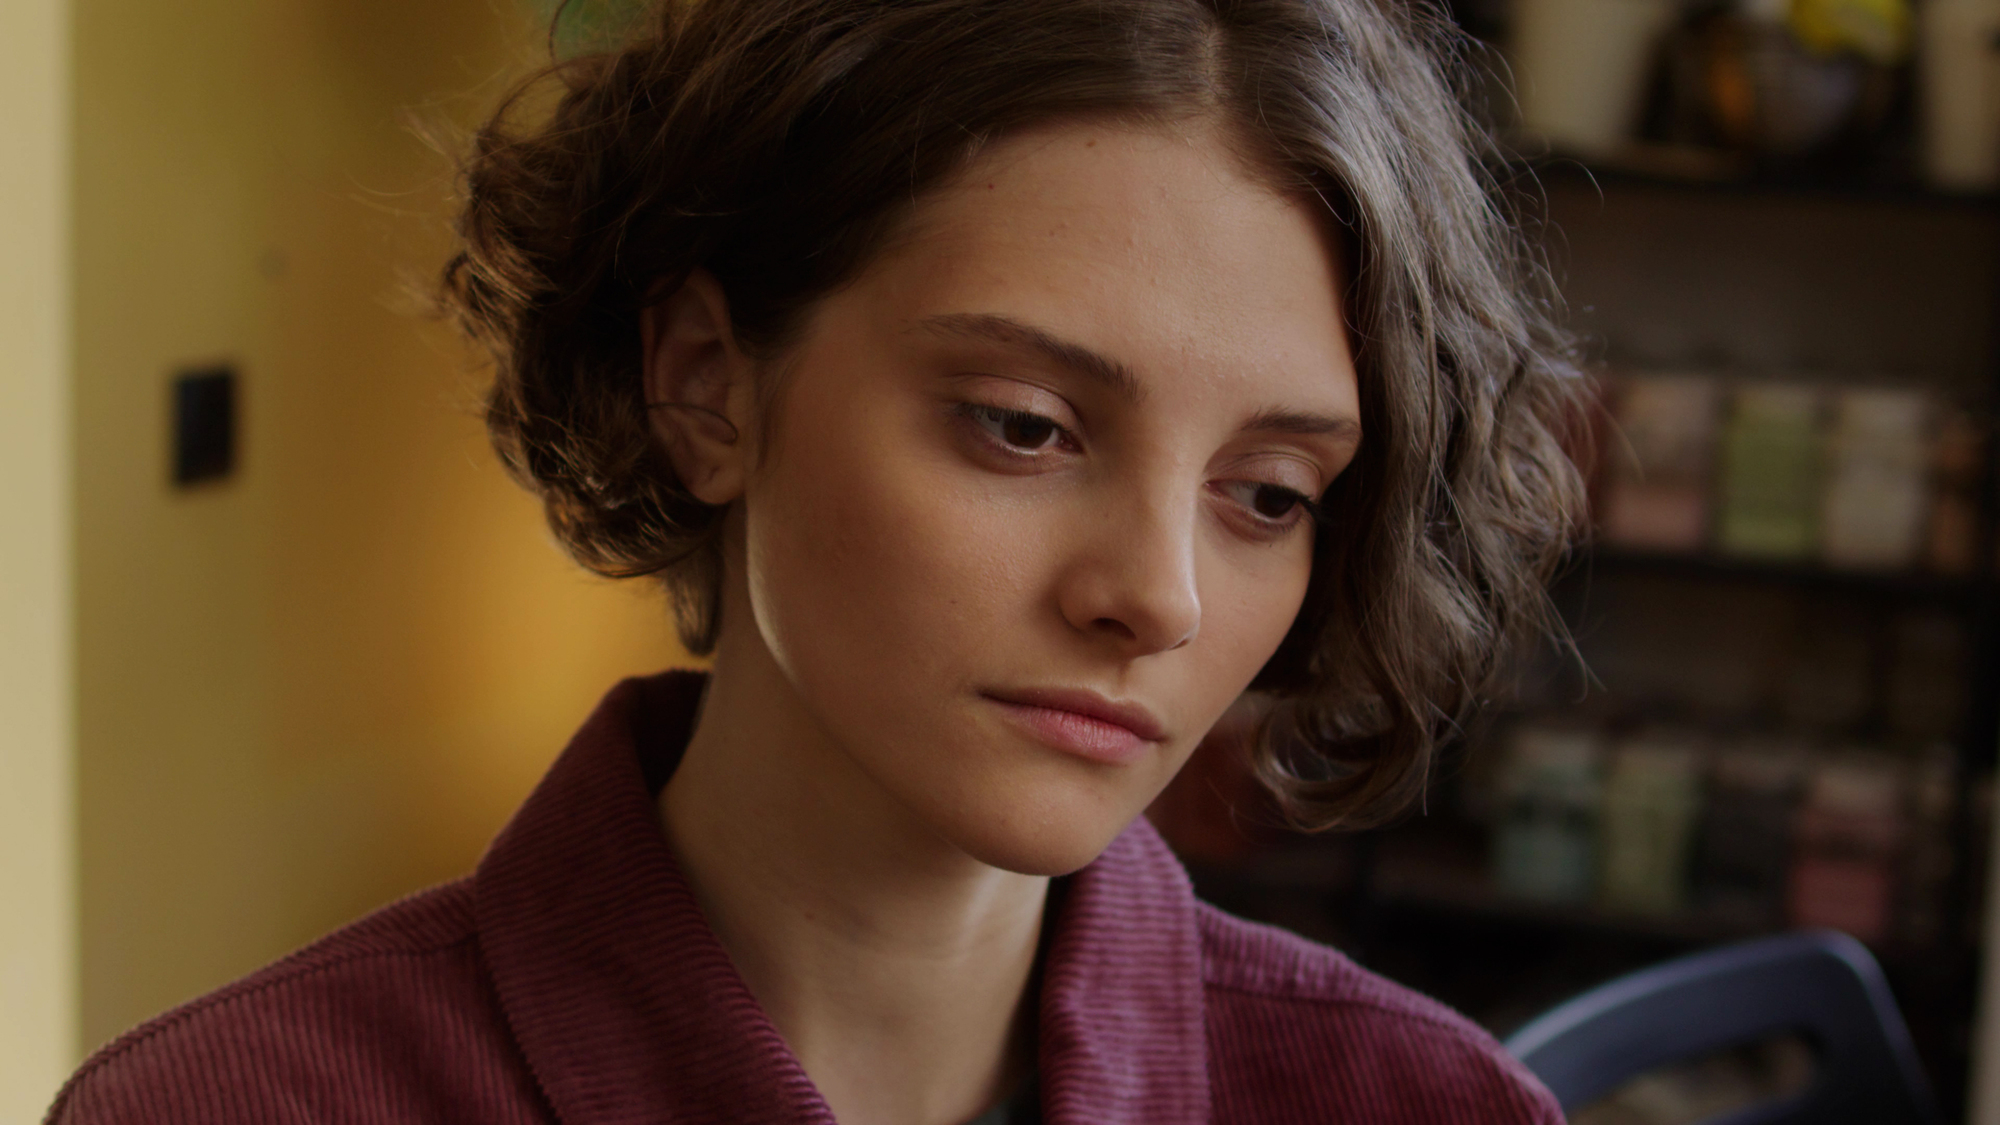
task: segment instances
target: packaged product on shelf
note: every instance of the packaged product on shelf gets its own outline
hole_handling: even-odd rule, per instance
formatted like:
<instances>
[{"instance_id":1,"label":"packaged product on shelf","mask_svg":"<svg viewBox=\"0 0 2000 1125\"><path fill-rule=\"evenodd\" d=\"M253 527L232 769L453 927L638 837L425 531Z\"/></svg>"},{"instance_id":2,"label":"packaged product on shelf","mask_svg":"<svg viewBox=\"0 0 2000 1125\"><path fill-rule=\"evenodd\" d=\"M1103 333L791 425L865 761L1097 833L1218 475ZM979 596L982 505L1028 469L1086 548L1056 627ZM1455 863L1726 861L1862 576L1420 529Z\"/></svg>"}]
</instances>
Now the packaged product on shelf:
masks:
<instances>
[{"instance_id":1,"label":"packaged product on shelf","mask_svg":"<svg viewBox=\"0 0 2000 1125\"><path fill-rule=\"evenodd\" d=\"M1918 81L1923 167L1932 184L1951 190L1988 191L2000 185L2000 69L1995 66L1992 44L2000 31L2000 7L1983 0L1929 0L1920 10L1922 44L1919 52Z\"/></svg>"},{"instance_id":2,"label":"packaged product on shelf","mask_svg":"<svg viewBox=\"0 0 2000 1125\"><path fill-rule=\"evenodd\" d=\"M1696 375L1632 377L1622 381L1614 394L1617 429L1606 450L1606 466L1599 521L1605 543L1633 549L1693 553L1705 546L1709 524L1709 495L1717 422L1718 388L1714 378Z\"/></svg>"},{"instance_id":3,"label":"packaged product on shelf","mask_svg":"<svg viewBox=\"0 0 2000 1125\"><path fill-rule=\"evenodd\" d=\"M1830 438L1823 517L1822 548L1827 563L1840 568L1897 569L1913 565L1921 554L1929 496L1928 434L1931 412L1929 397L1919 389L1847 388L1836 397Z\"/></svg>"},{"instance_id":4,"label":"packaged product on shelf","mask_svg":"<svg viewBox=\"0 0 2000 1125\"><path fill-rule=\"evenodd\" d=\"M1599 827L1599 899L1607 908L1648 913L1671 913L1685 907L1694 831L1700 811L1702 756L1698 742L1689 735L1656 730L1621 743L1611 752L1604 782Z\"/></svg>"},{"instance_id":5,"label":"packaged product on shelf","mask_svg":"<svg viewBox=\"0 0 2000 1125\"><path fill-rule=\"evenodd\" d=\"M1873 944L1889 936L1896 894L1898 858L1906 834L1904 778L1896 760L1873 754L1849 753L1823 763L1813 770L1795 825L1795 852L1788 892L1788 917L1793 926L1835 928Z\"/></svg>"},{"instance_id":6,"label":"packaged product on shelf","mask_svg":"<svg viewBox=\"0 0 2000 1125\"><path fill-rule=\"evenodd\" d=\"M1522 127L1528 134L1557 149L1599 158L1614 154L1630 142L1646 86L1646 62L1658 37L1672 22L1677 8L1670 0L1523 0L1513 6L1511 53Z\"/></svg>"},{"instance_id":7,"label":"packaged product on shelf","mask_svg":"<svg viewBox=\"0 0 2000 1125\"><path fill-rule=\"evenodd\" d=\"M1788 383L1745 384L1736 390L1722 442L1720 493L1716 534L1717 546L1727 554L1774 559L1801 559L1813 556L1818 550L1822 463L1821 396L1815 388Z\"/></svg>"},{"instance_id":8,"label":"packaged product on shelf","mask_svg":"<svg viewBox=\"0 0 2000 1125\"><path fill-rule=\"evenodd\" d=\"M1746 740L1721 747L1715 756L1700 832L1695 879L1703 909L1747 929L1775 927L1783 917L1786 883L1793 850L1793 816L1807 759L1802 745L1784 740Z\"/></svg>"},{"instance_id":9,"label":"packaged product on shelf","mask_svg":"<svg viewBox=\"0 0 2000 1125\"><path fill-rule=\"evenodd\" d=\"M1542 901L1579 902L1589 899L1594 884L1596 828L1601 792L1599 735L1593 729L1547 724L1524 724L1513 732L1499 780L1501 813L1494 843L1494 878L1501 893Z\"/></svg>"},{"instance_id":10,"label":"packaged product on shelf","mask_svg":"<svg viewBox=\"0 0 2000 1125\"><path fill-rule=\"evenodd\" d=\"M1982 442L1979 425L1965 411L1950 411L1942 418L1932 446L1932 496L1927 551L1929 567L1940 574L1967 576L1977 568L1979 482L1981 474Z\"/></svg>"},{"instance_id":11,"label":"packaged product on shelf","mask_svg":"<svg viewBox=\"0 0 2000 1125\"><path fill-rule=\"evenodd\" d=\"M1954 863L1951 832L1958 781L1956 750L1943 743L1932 745L1920 756L1910 771L1908 802L1910 833L1902 864L1902 896L1895 929L1900 939L1912 947L1929 947L1944 930L1946 901Z\"/></svg>"}]
</instances>

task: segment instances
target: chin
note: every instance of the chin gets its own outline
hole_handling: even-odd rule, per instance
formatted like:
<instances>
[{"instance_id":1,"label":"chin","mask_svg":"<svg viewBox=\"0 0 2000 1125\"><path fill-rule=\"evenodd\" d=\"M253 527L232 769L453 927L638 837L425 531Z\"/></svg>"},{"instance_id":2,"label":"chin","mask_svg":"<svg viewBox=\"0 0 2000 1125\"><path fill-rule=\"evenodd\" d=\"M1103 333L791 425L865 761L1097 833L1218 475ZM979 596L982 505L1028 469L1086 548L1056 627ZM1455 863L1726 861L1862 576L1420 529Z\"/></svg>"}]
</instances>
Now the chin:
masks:
<instances>
[{"instance_id":1,"label":"chin","mask_svg":"<svg viewBox=\"0 0 2000 1125\"><path fill-rule=\"evenodd\" d=\"M992 867L1020 874L1052 877L1070 874L1094 861L1143 810L1143 806L1126 810L1124 803L1094 799L1103 796L1071 786L1062 792L1039 799L1011 802L1004 808L966 809L939 826L945 836L971 857Z\"/></svg>"},{"instance_id":2,"label":"chin","mask_svg":"<svg viewBox=\"0 0 2000 1125\"><path fill-rule=\"evenodd\" d=\"M1022 875L1057 877L1071 874L1095 860L1117 834L1113 833L1103 839L1081 844L1066 841L1051 846L1052 841L1016 839L985 841L959 845L972 857L992 867Z\"/></svg>"}]
</instances>

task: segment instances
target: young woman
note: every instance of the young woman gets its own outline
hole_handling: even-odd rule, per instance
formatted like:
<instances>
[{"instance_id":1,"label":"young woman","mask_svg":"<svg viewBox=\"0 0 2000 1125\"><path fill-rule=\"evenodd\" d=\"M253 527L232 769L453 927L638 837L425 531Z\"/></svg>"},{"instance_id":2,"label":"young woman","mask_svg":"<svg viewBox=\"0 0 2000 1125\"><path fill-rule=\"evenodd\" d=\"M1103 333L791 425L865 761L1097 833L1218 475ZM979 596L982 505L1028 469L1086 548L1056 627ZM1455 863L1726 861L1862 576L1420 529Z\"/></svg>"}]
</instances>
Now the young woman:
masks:
<instances>
[{"instance_id":1,"label":"young woman","mask_svg":"<svg viewBox=\"0 0 2000 1125\"><path fill-rule=\"evenodd\" d=\"M1032 1122L1558 1122L1552 1099L1491 1040L1460 1017L1313 944L1209 910L1140 815L1239 696L1261 699L1261 772L1296 820L1319 828L1388 815L1421 787L1438 738L1488 691L1507 642L1543 619L1542 581L1572 530L1580 486L1557 441L1571 393L1540 287L1490 200L1472 130L1438 68L1450 38L1433 16L1374 0L665 0L643 33L617 49L560 65L567 92L543 120L503 110L470 156L460 252L444 276L449 305L499 361L489 414L495 441L581 563L606 574L661 576L688 648L714 663L613 689L471 877L411 898L120 1040L89 1062L52 1111L55 1122Z\"/></svg>"}]
</instances>

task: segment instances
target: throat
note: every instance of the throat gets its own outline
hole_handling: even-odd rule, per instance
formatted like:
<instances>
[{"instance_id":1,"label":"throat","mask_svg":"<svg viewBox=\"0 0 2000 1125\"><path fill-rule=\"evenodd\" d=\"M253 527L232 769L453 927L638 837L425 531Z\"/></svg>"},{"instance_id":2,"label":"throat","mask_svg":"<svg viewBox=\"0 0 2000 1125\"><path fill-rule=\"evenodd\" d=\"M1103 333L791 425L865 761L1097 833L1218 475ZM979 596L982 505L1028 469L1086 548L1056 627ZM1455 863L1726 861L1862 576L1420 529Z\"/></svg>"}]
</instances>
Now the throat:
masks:
<instances>
[{"instance_id":1,"label":"throat","mask_svg":"<svg viewBox=\"0 0 2000 1125\"><path fill-rule=\"evenodd\" d=\"M889 935L820 925L820 919L804 917L752 934L732 925L736 941L724 940L748 986L838 1120L849 1125L964 1125L1007 1103L1035 1075L1048 897L1046 882L1040 900L1020 918L992 918L949 947L916 948Z\"/></svg>"},{"instance_id":2,"label":"throat","mask_svg":"<svg viewBox=\"0 0 2000 1125\"><path fill-rule=\"evenodd\" d=\"M732 780L696 739L660 795L661 825L712 928L751 993L842 1125L966 1125L1009 1100L1035 1072L1040 965L1054 913L1051 880L974 863L897 865L872 847L841 855L837 844L803 835L730 790ZM730 746L738 770L747 763Z\"/></svg>"}]
</instances>

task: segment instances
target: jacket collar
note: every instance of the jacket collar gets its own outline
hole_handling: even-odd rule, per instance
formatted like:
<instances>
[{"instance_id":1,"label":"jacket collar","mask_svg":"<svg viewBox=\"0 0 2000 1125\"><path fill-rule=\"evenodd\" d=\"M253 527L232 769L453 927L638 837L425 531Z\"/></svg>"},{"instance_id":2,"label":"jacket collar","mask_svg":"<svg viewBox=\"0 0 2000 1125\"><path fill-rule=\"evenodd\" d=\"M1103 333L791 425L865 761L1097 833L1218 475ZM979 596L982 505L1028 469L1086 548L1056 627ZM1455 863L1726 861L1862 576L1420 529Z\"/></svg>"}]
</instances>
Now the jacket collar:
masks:
<instances>
[{"instance_id":1,"label":"jacket collar","mask_svg":"<svg viewBox=\"0 0 2000 1125\"><path fill-rule=\"evenodd\" d=\"M657 825L653 792L671 773L688 739L705 680L701 673L671 672L621 683L606 697L489 850L475 874L477 925L495 987L512 1031L558 1118L567 1125L750 1122L834 1124L833 1116L710 930ZM1042 969L1039 1067L1044 1119L1052 1125L1193 1125L1207 1120L1209 1103L1199 940L1191 891L1181 866L1142 819L1120 835L1099 859L1069 878Z\"/></svg>"}]
</instances>

